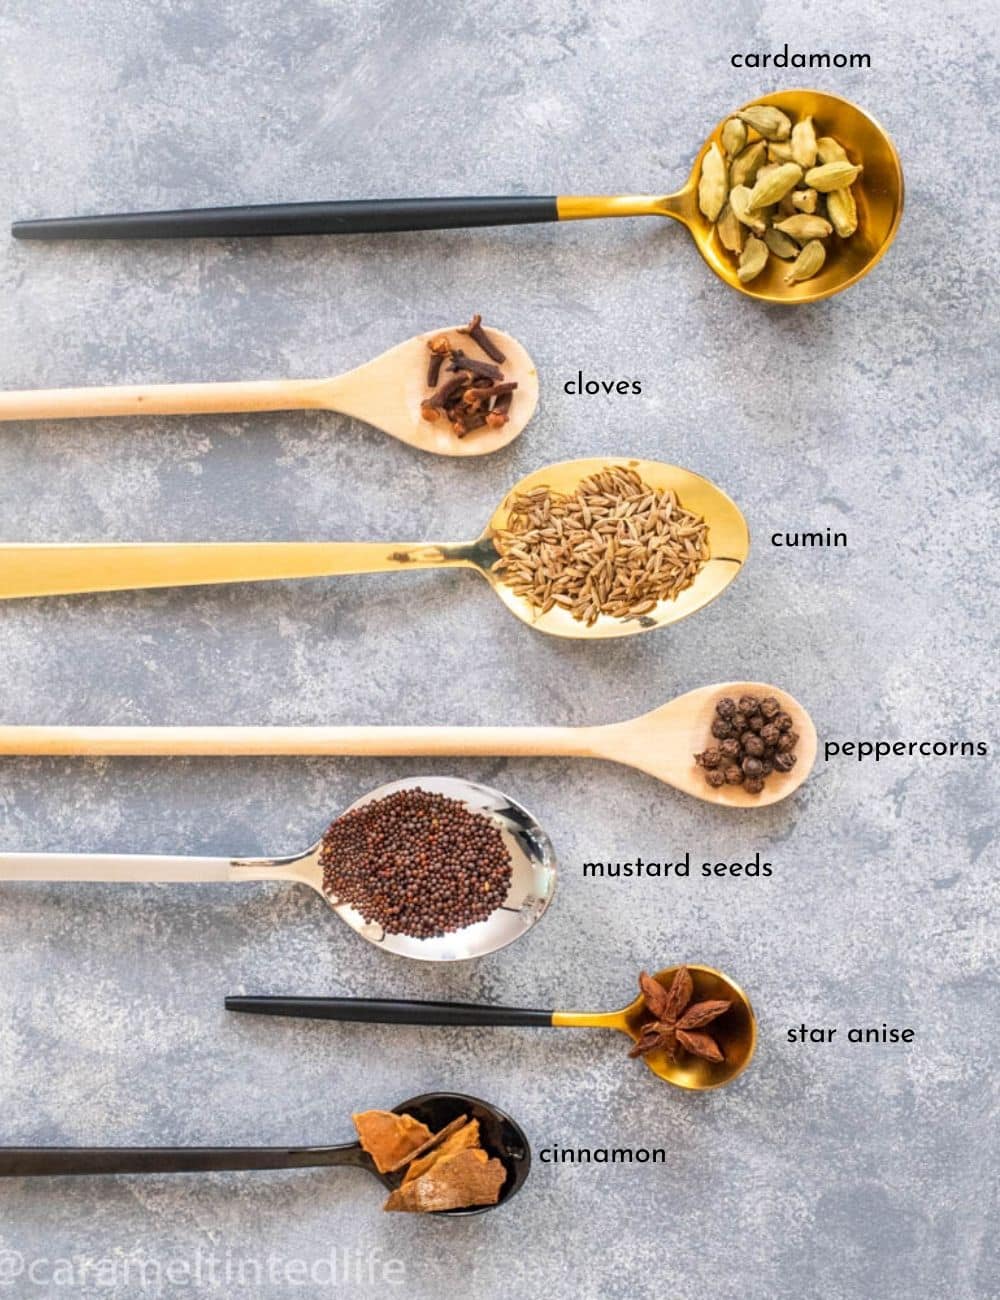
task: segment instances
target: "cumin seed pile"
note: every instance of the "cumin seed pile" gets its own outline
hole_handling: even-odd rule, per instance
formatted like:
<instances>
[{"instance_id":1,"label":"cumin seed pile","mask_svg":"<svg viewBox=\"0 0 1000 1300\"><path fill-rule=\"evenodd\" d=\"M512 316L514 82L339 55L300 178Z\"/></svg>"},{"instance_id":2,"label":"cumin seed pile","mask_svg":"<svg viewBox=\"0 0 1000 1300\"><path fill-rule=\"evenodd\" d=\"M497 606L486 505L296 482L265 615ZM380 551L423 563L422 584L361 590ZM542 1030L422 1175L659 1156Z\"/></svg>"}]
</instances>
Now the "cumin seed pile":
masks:
<instances>
[{"instance_id":1,"label":"cumin seed pile","mask_svg":"<svg viewBox=\"0 0 1000 1300\"><path fill-rule=\"evenodd\" d=\"M542 614L559 605L590 627L602 615L615 618L634 617L650 612L660 600L672 599L691 584L708 555L707 526L704 519L682 508L673 490L650 488L633 469L609 465L581 482L575 492L565 495L543 485L514 497L507 529L497 531L494 541L501 557L492 567L507 585Z\"/></svg>"}]
</instances>

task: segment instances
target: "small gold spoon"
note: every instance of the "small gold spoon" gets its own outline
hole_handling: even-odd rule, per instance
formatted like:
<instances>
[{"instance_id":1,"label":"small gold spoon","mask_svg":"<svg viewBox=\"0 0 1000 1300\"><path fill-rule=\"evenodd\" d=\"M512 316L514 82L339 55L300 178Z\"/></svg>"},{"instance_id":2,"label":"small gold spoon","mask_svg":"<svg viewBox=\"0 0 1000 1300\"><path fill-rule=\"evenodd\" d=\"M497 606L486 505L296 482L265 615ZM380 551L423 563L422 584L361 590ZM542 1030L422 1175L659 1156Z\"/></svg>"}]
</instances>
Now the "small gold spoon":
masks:
<instances>
[{"instance_id":1,"label":"small gold spoon","mask_svg":"<svg viewBox=\"0 0 1000 1300\"><path fill-rule=\"evenodd\" d=\"M424 1025L567 1027L617 1030L637 1042L642 1024L652 1019L641 994L623 1010L608 1012L567 1012L445 1002L370 999L257 996L226 997L225 1007L233 1012L354 1022ZM711 1024L711 1034L724 1054L722 1062L713 1062L683 1052L673 1061L662 1048L641 1057L654 1075L676 1086L693 1091L707 1091L732 1082L749 1064L756 1046L756 1020L748 996L735 982L713 968L685 963L694 983L693 1002L720 999L732 1002L731 1008ZM653 978L668 988L679 966L672 966L655 973Z\"/></svg>"},{"instance_id":2,"label":"small gold spoon","mask_svg":"<svg viewBox=\"0 0 1000 1300\"><path fill-rule=\"evenodd\" d=\"M718 140L725 117L701 149L685 187L671 195L653 195L433 198L316 202L105 215L19 221L12 226L14 237L39 240L216 237L375 233L507 225L612 217L655 216L672 218L686 225L706 263L726 284L749 297L768 302L800 304L824 299L858 281L874 267L894 239L903 208L903 180L900 159L886 131L856 105L838 96L811 89L795 89L766 94L741 107L768 103L797 118L813 114L821 135L833 135L865 170L853 187L860 218L858 233L840 246L819 275L803 283L784 285L779 268L771 267L749 284L739 282L736 261L721 247L713 227L698 209L697 192L702 160L712 140Z\"/></svg>"},{"instance_id":3,"label":"small gold spoon","mask_svg":"<svg viewBox=\"0 0 1000 1300\"><path fill-rule=\"evenodd\" d=\"M0 545L0 599L108 591L433 568L466 568L478 571L516 618L541 631L568 638L598 639L636 634L676 622L714 600L736 578L750 548L747 524L734 502L712 482L687 470L657 462L609 457L565 462L543 468L521 480L499 506L482 535L468 543L333 542L56 544ZM673 489L682 505L707 521L709 556L691 585L674 599L661 601L650 612L626 618L601 617L589 627L559 605L543 615L505 584L492 568L499 556L494 540L496 531L507 527L513 496L544 484L559 492L572 492L581 480L607 466L632 467L652 488Z\"/></svg>"},{"instance_id":4,"label":"small gold spoon","mask_svg":"<svg viewBox=\"0 0 1000 1300\"><path fill-rule=\"evenodd\" d=\"M817 753L817 733L807 711L787 693L762 682L739 681L720 683L693 690L652 711L625 722L592 726L550 727L289 726L117 727L0 725L0 755L151 756L255 756L268 755L437 756L458 755L534 757L559 756L608 760L638 769L676 789L710 803L744 808L763 807L777 802L794 793L810 773ZM777 697L799 736L796 765L787 773L772 772L759 796L750 795L739 785L710 786L692 756L711 745L710 729L717 700L725 695L737 698L745 694Z\"/></svg>"},{"instance_id":5,"label":"small gold spoon","mask_svg":"<svg viewBox=\"0 0 1000 1300\"><path fill-rule=\"evenodd\" d=\"M517 383L507 423L498 429L484 428L459 438L445 420L429 421L421 416L421 403L427 396L428 341L447 333L457 348L464 342L459 325L422 333L392 348L371 361L334 378L319 379L92 387L0 392L0 421L116 416L228 413L320 409L356 418L417 449L444 456L466 457L490 454L509 444L523 431L538 405L538 379L535 365L524 347L509 334L491 327L488 332L505 355L504 378Z\"/></svg>"}]
</instances>

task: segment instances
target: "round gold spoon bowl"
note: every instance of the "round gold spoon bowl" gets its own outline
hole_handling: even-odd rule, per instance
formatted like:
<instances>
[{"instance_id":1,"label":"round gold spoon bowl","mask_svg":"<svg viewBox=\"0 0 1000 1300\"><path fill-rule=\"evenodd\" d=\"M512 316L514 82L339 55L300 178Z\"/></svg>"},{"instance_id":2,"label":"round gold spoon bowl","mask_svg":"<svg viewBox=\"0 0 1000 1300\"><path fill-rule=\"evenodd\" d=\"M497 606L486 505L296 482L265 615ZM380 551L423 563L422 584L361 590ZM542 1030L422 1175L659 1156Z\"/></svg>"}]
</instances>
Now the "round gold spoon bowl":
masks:
<instances>
[{"instance_id":1,"label":"round gold spoon bowl","mask_svg":"<svg viewBox=\"0 0 1000 1300\"><path fill-rule=\"evenodd\" d=\"M152 588L438 568L472 569L485 579L510 612L535 630L566 638L599 639L627 636L666 626L692 614L719 596L738 574L749 552L749 531L741 511L723 490L700 475L676 466L642 459L605 457L562 462L533 472L514 486L495 511L484 531L472 541L455 543L362 542L121 543L0 545L0 599ZM674 490L681 505L707 521L708 555L689 587L641 615L620 618L602 615L592 625L575 618L560 605L544 613L508 585L494 567L500 558L496 536L509 525L512 505L516 496L544 485L557 492L572 492L584 479L608 466L632 469L652 488Z\"/></svg>"},{"instance_id":2,"label":"round gold spoon bowl","mask_svg":"<svg viewBox=\"0 0 1000 1300\"><path fill-rule=\"evenodd\" d=\"M482 428L459 438L445 419L430 421L422 417L421 404L428 397L427 374L430 341L446 334L454 345L477 355L476 344L462 332L464 327L450 326L416 335L368 362L338 376L321 379L296 379L90 387L0 392L0 421L102 417L280 411L316 409L339 413L364 422L420 451L451 457L481 456L500 450L519 436L536 411L539 387L536 367L523 345L509 333L489 327L488 334L504 355L503 372L506 380L517 383L506 424L498 428Z\"/></svg>"},{"instance_id":3,"label":"round gold spoon bowl","mask_svg":"<svg viewBox=\"0 0 1000 1300\"><path fill-rule=\"evenodd\" d=\"M232 995L224 1004L232 1012L348 1022L411 1025L559 1027L616 1030L636 1042L643 1024L651 1018L642 994L618 1012L578 1012L502 1007L461 1003L378 999ZM664 1049L643 1054L645 1064L658 1078L688 1091L709 1091L734 1081L748 1066L756 1048L756 1019L749 999L741 987L723 973L708 966L685 963L695 988L691 1001L728 1000L729 1009L711 1024L711 1032L722 1054L722 1061L712 1061L680 1051L672 1059ZM659 971L652 978L668 989L680 966L675 965Z\"/></svg>"}]
</instances>

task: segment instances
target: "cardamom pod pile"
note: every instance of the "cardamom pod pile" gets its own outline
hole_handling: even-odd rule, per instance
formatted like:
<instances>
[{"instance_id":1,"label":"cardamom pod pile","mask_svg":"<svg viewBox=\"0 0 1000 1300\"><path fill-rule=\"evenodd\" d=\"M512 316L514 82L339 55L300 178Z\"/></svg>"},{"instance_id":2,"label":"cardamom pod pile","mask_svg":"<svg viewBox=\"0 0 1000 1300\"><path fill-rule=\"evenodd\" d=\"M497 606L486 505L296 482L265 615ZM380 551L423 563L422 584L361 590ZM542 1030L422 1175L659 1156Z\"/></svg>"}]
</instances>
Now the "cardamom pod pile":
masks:
<instances>
[{"instance_id":1,"label":"cardamom pod pile","mask_svg":"<svg viewBox=\"0 0 1000 1300\"><path fill-rule=\"evenodd\" d=\"M841 144L831 136L817 137L811 115L794 122L777 107L756 104L727 119L720 132L720 144L713 141L703 160L698 190L699 209L716 227L721 244L738 259L738 279L747 284L763 272L772 255L788 263L783 279L787 285L807 280L820 272L828 255L825 241L834 234L848 240L858 229L857 205L851 189L863 166L851 162Z\"/></svg>"}]
</instances>

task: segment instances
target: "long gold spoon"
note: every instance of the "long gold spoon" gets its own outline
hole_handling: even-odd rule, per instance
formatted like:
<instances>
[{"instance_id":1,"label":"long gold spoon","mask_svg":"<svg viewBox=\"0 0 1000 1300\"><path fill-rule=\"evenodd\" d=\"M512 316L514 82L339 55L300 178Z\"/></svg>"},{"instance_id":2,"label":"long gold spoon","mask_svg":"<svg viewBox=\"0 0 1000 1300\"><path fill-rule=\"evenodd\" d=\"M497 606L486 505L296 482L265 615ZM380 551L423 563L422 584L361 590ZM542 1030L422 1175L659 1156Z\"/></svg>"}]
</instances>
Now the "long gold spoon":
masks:
<instances>
[{"instance_id":1,"label":"long gold spoon","mask_svg":"<svg viewBox=\"0 0 1000 1300\"><path fill-rule=\"evenodd\" d=\"M484 428L458 438L446 420L429 421L421 416L421 403L427 396L428 341L446 333L457 347L466 342L472 354L476 350L454 326L422 333L388 350L375 359L335 378L95 387L0 392L0 421L110 416L197 414L322 409L356 418L421 451L447 456L467 457L489 454L509 444L522 432L538 405L538 379L535 365L524 347L508 333L490 328L488 332L504 354L504 380L517 382L507 423L499 428Z\"/></svg>"},{"instance_id":2,"label":"long gold spoon","mask_svg":"<svg viewBox=\"0 0 1000 1300\"><path fill-rule=\"evenodd\" d=\"M693 690L650 712L625 722L592 726L547 727L263 726L144 727L0 726L0 755L213 756L337 755L377 757L470 755L530 757L553 756L608 760L643 771L673 788L711 803L742 807L763 807L788 797L804 782L814 764L817 748L816 730L806 710L787 693L763 682L724 682ZM787 773L772 772L759 796L750 795L739 785L710 786L692 758L710 744L710 730L716 702L723 695L735 697L746 694L777 697L799 736L796 765Z\"/></svg>"},{"instance_id":3,"label":"long gold spoon","mask_svg":"<svg viewBox=\"0 0 1000 1300\"><path fill-rule=\"evenodd\" d=\"M372 233L536 223L610 217L656 216L673 218L687 227L703 259L727 285L760 301L798 304L821 300L858 281L874 267L894 239L902 212L903 182L901 163L890 137L878 123L850 101L813 89L796 89L770 93L740 107L770 103L797 118L813 114L821 134L832 135L864 165L864 172L853 188L860 217L859 230L812 280L786 286L777 267L769 270L747 285L739 281L736 261L721 247L714 229L698 208L697 190L702 160L710 144L720 136L724 117L701 149L683 189L668 195L573 196L403 199L298 203L29 220L13 223L12 232L17 238L46 240L255 236Z\"/></svg>"},{"instance_id":4,"label":"long gold spoon","mask_svg":"<svg viewBox=\"0 0 1000 1300\"><path fill-rule=\"evenodd\" d=\"M367 920L358 910L328 893L324 886L324 871L321 861L322 840L291 855L267 858L77 853L0 853L0 882L89 883L243 883L280 882L308 887L320 895L337 916L362 938L384 951L423 961L453 961L481 957L507 946L534 926L545 913L555 892L557 870L554 850L546 833L525 808L495 789L452 777L425 776L409 778L384 785L352 803L343 815L400 791L416 789L442 794L489 818L499 831L511 860L511 880L505 900L487 919L436 937L422 938L387 931L377 922Z\"/></svg>"},{"instance_id":5,"label":"long gold spoon","mask_svg":"<svg viewBox=\"0 0 1000 1300\"><path fill-rule=\"evenodd\" d=\"M342 998L261 996L226 997L225 1007L233 1012L354 1022L419 1025L567 1027L616 1030L637 1042L642 1024L652 1019L642 994L619 1012L568 1012L446 1002ZM684 1089L700 1091L718 1088L734 1080L748 1066L756 1045L756 1020L748 997L736 983L714 968L686 963L695 985L692 1001L725 1000L733 1004L710 1028L725 1058L718 1063L682 1052L673 1060L661 1049L642 1055L645 1062L656 1076ZM672 965L652 977L668 989L678 968Z\"/></svg>"},{"instance_id":6,"label":"long gold spoon","mask_svg":"<svg viewBox=\"0 0 1000 1300\"><path fill-rule=\"evenodd\" d=\"M370 542L65 544L0 545L0 598L32 597L118 590L436 568L463 568L477 570L516 618L543 632L571 638L621 637L674 623L714 600L738 574L750 547L746 522L734 502L708 479L674 466L643 460L600 458L565 462L543 468L521 480L505 498L478 539L465 543ZM571 493L581 480L609 465L632 467L651 487L674 489L682 506L707 520L709 556L691 585L674 599L661 601L649 612L625 618L602 616L589 626L558 605L543 615L505 584L492 568L499 556L494 540L496 531L507 526L513 496L541 485Z\"/></svg>"}]
</instances>

